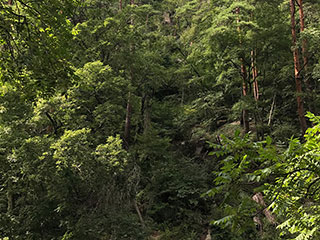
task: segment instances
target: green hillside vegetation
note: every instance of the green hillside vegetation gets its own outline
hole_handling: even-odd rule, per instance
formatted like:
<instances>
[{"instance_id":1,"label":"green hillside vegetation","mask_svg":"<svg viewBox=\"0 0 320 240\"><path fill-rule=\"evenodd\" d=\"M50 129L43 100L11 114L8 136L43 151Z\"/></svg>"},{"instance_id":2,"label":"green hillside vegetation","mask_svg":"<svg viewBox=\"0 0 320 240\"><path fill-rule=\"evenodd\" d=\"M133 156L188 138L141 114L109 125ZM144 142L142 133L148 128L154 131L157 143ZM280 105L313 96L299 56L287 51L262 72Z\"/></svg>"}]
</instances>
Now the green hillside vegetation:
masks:
<instances>
[{"instance_id":1,"label":"green hillside vegetation","mask_svg":"<svg viewBox=\"0 0 320 240\"><path fill-rule=\"evenodd\" d=\"M320 239L320 116L320 2L316 0L120 0L0 0L0 240L47 240L51 239L68 240L210 240L275 240L279 239L312 240Z\"/></svg>"}]
</instances>

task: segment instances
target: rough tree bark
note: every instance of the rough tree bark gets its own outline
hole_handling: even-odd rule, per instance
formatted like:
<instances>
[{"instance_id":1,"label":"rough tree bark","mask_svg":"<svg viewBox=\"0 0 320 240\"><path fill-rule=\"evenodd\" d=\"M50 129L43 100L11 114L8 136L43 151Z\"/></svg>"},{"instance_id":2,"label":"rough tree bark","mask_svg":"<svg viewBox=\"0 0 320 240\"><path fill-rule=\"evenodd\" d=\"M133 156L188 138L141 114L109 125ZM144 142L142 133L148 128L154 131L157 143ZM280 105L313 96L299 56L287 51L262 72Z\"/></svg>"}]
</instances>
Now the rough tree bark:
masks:
<instances>
[{"instance_id":1,"label":"rough tree bark","mask_svg":"<svg viewBox=\"0 0 320 240\"><path fill-rule=\"evenodd\" d=\"M304 116L305 112L304 109L304 105L302 97L302 87L300 71L301 71L299 59L299 51L296 45L296 34L295 13L295 0L290 0L291 23L292 42L293 48L294 71L295 82L296 86L296 91L297 97L296 95L297 103L297 108L300 125L302 133L303 134L304 134L307 128L306 120Z\"/></svg>"}]
</instances>

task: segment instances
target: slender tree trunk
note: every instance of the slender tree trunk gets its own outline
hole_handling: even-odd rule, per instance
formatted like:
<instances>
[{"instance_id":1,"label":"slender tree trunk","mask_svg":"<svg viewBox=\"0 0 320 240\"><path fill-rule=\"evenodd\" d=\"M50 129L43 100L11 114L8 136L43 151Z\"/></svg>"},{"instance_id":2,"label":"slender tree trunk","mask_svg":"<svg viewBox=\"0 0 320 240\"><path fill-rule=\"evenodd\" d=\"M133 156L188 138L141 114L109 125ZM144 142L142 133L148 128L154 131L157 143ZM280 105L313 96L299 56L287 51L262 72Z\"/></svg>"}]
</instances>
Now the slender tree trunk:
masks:
<instances>
[{"instance_id":1,"label":"slender tree trunk","mask_svg":"<svg viewBox=\"0 0 320 240\"><path fill-rule=\"evenodd\" d=\"M241 73L243 81L242 82L242 94L243 96L247 96L248 87L247 84L246 80L247 78L247 73L244 62L243 58L240 59L241 63ZM243 109L242 111L242 115L244 127L244 131L245 133L249 132L249 122L248 111L247 109Z\"/></svg>"},{"instance_id":2,"label":"slender tree trunk","mask_svg":"<svg viewBox=\"0 0 320 240\"><path fill-rule=\"evenodd\" d=\"M296 31L295 26L296 28L295 19L295 0L290 0L291 21L292 42L293 48L294 48L293 52L294 68L294 74L295 78L296 90L297 98L296 96L297 102L297 108L300 125L302 133L304 134L307 128L306 120L304 116L305 112L304 109L304 105L302 97L302 86L300 72L299 53L298 49L296 45Z\"/></svg>"},{"instance_id":3,"label":"slender tree trunk","mask_svg":"<svg viewBox=\"0 0 320 240\"><path fill-rule=\"evenodd\" d=\"M247 72L245 66L244 58L242 57L240 57L241 67L242 86L242 95L245 96L247 95ZM249 124L248 111L247 109L243 109L242 112L242 118L244 130L245 133L249 132ZM240 46L242 45L241 36L241 30L239 25L237 29L239 33L239 40ZM240 23L240 17L239 19L240 9L238 8L236 8L236 14L238 15L237 22L238 23Z\"/></svg>"},{"instance_id":4,"label":"slender tree trunk","mask_svg":"<svg viewBox=\"0 0 320 240\"><path fill-rule=\"evenodd\" d=\"M134 206L139 218L141 224L143 228L146 228L146 226L140 210L136 200L134 198Z\"/></svg>"},{"instance_id":5,"label":"slender tree trunk","mask_svg":"<svg viewBox=\"0 0 320 240\"><path fill-rule=\"evenodd\" d=\"M119 0L119 10L121 11L123 7L123 5L122 0Z\"/></svg>"},{"instance_id":6,"label":"slender tree trunk","mask_svg":"<svg viewBox=\"0 0 320 240\"><path fill-rule=\"evenodd\" d=\"M257 140L258 139L261 137L262 140L264 136L264 133L263 128L259 126L259 122L260 123L262 127L263 122L261 116L260 116L258 107L259 93L258 78L257 80L258 74L256 57L257 53L255 47L251 52L251 64L252 78L252 82L253 94L255 102L256 102L255 106L256 110L254 113L255 124Z\"/></svg>"},{"instance_id":7,"label":"slender tree trunk","mask_svg":"<svg viewBox=\"0 0 320 240\"><path fill-rule=\"evenodd\" d=\"M268 126L271 126L271 123L274 110L275 106L275 99L276 95L274 95L270 110L268 120Z\"/></svg>"},{"instance_id":8,"label":"slender tree trunk","mask_svg":"<svg viewBox=\"0 0 320 240\"><path fill-rule=\"evenodd\" d=\"M258 74L256 62L256 50L252 50L251 53L251 62L252 72L253 88L254 99L257 101L259 100L259 90L257 78Z\"/></svg>"},{"instance_id":9,"label":"slender tree trunk","mask_svg":"<svg viewBox=\"0 0 320 240\"><path fill-rule=\"evenodd\" d=\"M6 4L11 5L13 4L13 0L8 0L8 3Z\"/></svg>"},{"instance_id":10,"label":"slender tree trunk","mask_svg":"<svg viewBox=\"0 0 320 240\"><path fill-rule=\"evenodd\" d=\"M261 127L263 123L261 116L260 116L258 107L259 93L258 79L256 78L258 77L257 62L256 57L257 59L257 52L256 47L253 47L251 51L251 66L252 78L252 82L253 96L256 103L255 105L255 109L257 109L253 112L255 123L256 134L258 141L261 135L261 139L263 139L264 135L263 128ZM254 15L255 14L251 13L251 21L254 21ZM260 123L261 125L261 126L259 125ZM250 86L251 88L251 83Z\"/></svg>"},{"instance_id":11,"label":"slender tree trunk","mask_svg":"<svg viewBox=\"0 0 320 240\"><path fill-rule=\"evenodd\" d=\"M246 96L247 94L247 89L248 91L247 87L248 88L246 80L247 76L247 72L245 67L244 60L243 58L240 58L241 64L241 75L243 80L242 83L242 92L243 96Z\"/></svg>"}]
</instances>

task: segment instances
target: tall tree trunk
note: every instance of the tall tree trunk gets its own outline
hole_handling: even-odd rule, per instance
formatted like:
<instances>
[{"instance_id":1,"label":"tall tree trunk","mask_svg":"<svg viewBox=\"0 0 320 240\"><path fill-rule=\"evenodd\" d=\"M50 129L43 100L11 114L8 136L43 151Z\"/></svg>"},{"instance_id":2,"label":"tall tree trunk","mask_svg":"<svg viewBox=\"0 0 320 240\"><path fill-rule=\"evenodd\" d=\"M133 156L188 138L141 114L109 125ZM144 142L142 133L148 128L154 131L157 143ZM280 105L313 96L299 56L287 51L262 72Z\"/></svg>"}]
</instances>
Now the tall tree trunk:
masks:
<instances>
[{"instance_id":1,"label":"tall tree trunk","mask_svg":"<svg viewBox=\"0 0 320 240\"><path fill-rule=\"evenodd\" d=\"M257 78L258 74L256 62L256 49L255 49L251 51L251 62L252 72L253 88L254 99L257 101L259 100L259 90Z\"/></svg>"},{"instance_id":2,"label":"tall tree trunk","mask_svg":"<svg viewBox=\"0 0 320 240\"><path fill-rule=\"evenodd\" d=\"M259 113L258 105L259 95L259 90L258 81L257 76L258 78L257 62L256 58L257 54L256 49L255 47L251 52L251 67L252 75L253 95L256 103L255 106L256 109L254 113L255 125L256 129L256 133L257 139L263 139L264 135L264 132L262 127L263 121ZM261 126L259 125L260 123L261 125Z\"/></svg>"},{"instance_id":3,"label":"tall tree trunk","mask_svg":"<svg viewBox=\"0 0 320 240\"><path fill-rule=\"evenodd\" d=\"M247 96L248 89L246 78L247 80L247 72L245 67L244 60L243 58L240 59L241 63L241 70L242 80L242 94L244 97ZM247 109L243 109L242 111L242 115L243 121L244 131L245 133L249 132L249 122L248 111Z\"/></svg>"},{"instance_id":4,"label":"tall tree trunk","mask_svg":"<svg viewBox=\"0 0 320 240\"><path fill-rule=\"evenodd\" d=\"M302 134L304 134L307 128L306 120L304 116L305 112L304 109L304 105L302 97L302 86L300 72L299 52L297 47L296 44L296 37L295 10L295 0L290 0L291 21L292 42L293 48L294 48L293 52L294 68L294 72L296 88L296 92L297 96L296 95L297 103L297 108Z\"/></svg>"},{"instance_id":5,"label":"tall tree trunk","mask_svg":"<svg viewBox=\"0 0 320 240\"><path fill-rule=\"evenodd\" d=\"M122 0L119 0L119 10L121 11L123 7L123 5Z\"/></svg>"},{"instance_id":6,"label":"tall tree trunk","mask_svg":"<svg viewBox=\"0 0 320 240\"><path fill-rule=\"evenodd\" d=\"M13 0L8 0L7 4L10 5L14 4L13 3Z\"/></svg>"},{"instance_id":7,"label":"tall tree trunk","mask_svg":"<svg viewBox=\"0 0 320 240\"><path fill-rule=\"evenodd\" d=\"M268 120L268 126L271 126L271 123L274 110L275 106L275 103L276 95L274 95L272 103L270 109Z\"/></svg>"},{"instance_id":8,"label":"tall tree trunk","mask_svg":"<svg viewBox=\"0 0 320 240\"><path fill-rule=\"evenodd\" d=\"M241 68L242 86L242 94L243 96L247 96L247 72L245 66L245 62L243 57L240 57ZM245 133L249 132L249 124L248 111L247 109L243 109L242 112L242 118L244 130ZM239 36L239 40L240 46L242 45L241 34L241 30L239 25L237 29L238 30ZM238 15L237 22L238 23L240 23L240 19L239 16L240 12L240 8L236 8L236 14Z\"/></svg>"}]
</instances>

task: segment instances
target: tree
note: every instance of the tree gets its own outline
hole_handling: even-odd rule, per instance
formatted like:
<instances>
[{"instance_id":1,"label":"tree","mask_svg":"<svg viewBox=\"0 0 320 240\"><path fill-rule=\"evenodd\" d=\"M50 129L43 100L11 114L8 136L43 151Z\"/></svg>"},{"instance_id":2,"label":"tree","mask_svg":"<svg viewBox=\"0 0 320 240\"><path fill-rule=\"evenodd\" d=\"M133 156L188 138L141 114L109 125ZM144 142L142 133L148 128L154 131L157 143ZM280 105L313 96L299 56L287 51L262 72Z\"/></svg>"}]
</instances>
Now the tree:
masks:
<instances>
[{"instance_id":1,"label":"tree","mask_svg":"<svg viewBox=\"0 0 320 240\"><path fill-rule=\"evenodd\" d=\"M1 62L2 73L1 78L4 82L8 81L20 88L24 87L24 92L28 91L31 98L40 93L47 94L52 93L54 87L58 85L64 86L70 82L67 80L72 72L69 62L67 60L69 52L65 50L69 48L71 36L71 27L70 23L67 19L74 6L70 3L66 4L60 1L50 1L46 4L27 3L18 0L10 2L8 5L3 1L1 3L1 10L3 13L1 16L1 37L3 46L0 53L4 61Z\"/></svg>"},{"instance_id":2,"label":"tree","mask_svg":"<svg viewBox=\"0 0 320 240\"><path fill-rule=\"evenodd\" d=\"M292 42L293 48L294 72L296 87L298 109L297 109L302 133L306 132L307 126L306 121L304 115L305 114L304 109L304 105L301 94L302 94L302 86L300 73L301 71L299 56L299 51L296 45L297 39L296 35L295 6L295 1L291 0L290 1L291 21Z\"/></svg>"},{"instance_id":3,"label":"tree","mask_svg":"<svg viewBox=\"0 0 320 240\"><path fill-rule=\"evenodd\" d=\"M310 115L315 128L306 131L306 141L288 140L291 136L301 137L296 110L296 100L302 106L315 109L319 101L317 82L320 76L319 3L314 0L298 1L300 19L296 18L296 10L289 15L289 2L254 0L231 1L141 0L96 0L74 1L48 0L44 2L15 0L0 2L0 235L5 238L60 239L145 239L152 237L167 239L277 239L281 233L285 239L317 237L318 208L317 141L318 118ZM294 52L295 74L299 89L293 81L292 54ZM308 81L313 91L308 92ZM200 195L210 189L207 195ZM313 107L309 99L314 99Z\"/></svg>"}]
</instances>

